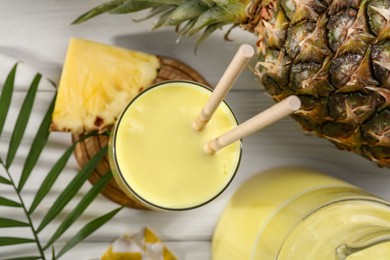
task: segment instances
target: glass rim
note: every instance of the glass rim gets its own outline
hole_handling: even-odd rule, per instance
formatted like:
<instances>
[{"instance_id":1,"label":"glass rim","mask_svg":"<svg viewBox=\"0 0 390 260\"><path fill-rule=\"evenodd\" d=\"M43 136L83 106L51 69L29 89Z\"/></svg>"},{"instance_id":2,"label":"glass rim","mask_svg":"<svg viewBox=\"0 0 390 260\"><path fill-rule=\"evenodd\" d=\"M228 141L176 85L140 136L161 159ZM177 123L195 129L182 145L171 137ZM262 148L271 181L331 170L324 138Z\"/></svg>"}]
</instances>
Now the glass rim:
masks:
<instances>
[{"instance_id":1,"label":"glass rim","mask_svg":"<svg viewBox=\"0 0 390 260\"><path fill-rule=\"evenodd\" d=\"M112 155L114 164L119 177L124 185L128 188L128 191L144 204L148 207L155 209L163 210L168 211L182 211L194 209L205 205L216 199L218 197L228 188L235 177L239 168L241 162L242 156L242 141L240 138L239 143L238 156L236 164L233 172L231 176L228 181L221 190L209 199L199 204L193 206L177 208L165 207L152 202L146 199L134 190L124 177L120 167L119 168L116 152L116 143L118 128L117 126L120 125L124 115L131 105L137 100L144 94L154 89L166 84L175 83L183 83L196 85L203 88L212 93L213 89L208 86L198 82L187 80L168 80L155 83L136 95L126 106L122 111L115 123L114 131L112 133ZM224 103L231 114L237 126L238 124L238 120L232 109L225 100L221 101Z\"/></svg>"}]
</instances>

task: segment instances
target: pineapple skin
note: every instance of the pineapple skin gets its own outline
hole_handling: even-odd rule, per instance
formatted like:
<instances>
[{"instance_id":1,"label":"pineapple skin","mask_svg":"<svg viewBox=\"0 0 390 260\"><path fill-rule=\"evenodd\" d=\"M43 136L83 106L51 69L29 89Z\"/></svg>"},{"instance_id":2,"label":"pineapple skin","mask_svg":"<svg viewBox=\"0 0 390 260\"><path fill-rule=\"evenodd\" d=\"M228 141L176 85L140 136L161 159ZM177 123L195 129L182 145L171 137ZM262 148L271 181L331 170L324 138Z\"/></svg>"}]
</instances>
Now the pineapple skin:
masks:
<instances>
[{"instance_id":1,"label":"pineapple skin","mask_svg":"<svg viewBox=\"0 0 390 260\"><path fill-rule=\"evenodd\" d=\"M99 14L108 12L112 14L136 12L142 9L151 8L150 16L157 15L159 19L155 27L168 26L175 26L180 38L184 35L191 36L203 30L199 43L214 31L228 24L238 26L257 35L258 63L254 71L262 84L275 101L279 101L293 94L298 95L302 102L302 109L291 116L300 123L306 132L328 139L340 149L352 151L369 159L384 167L390 167L390 0L218 0L163 0L159 2L147 0L114 0L100 5L77 18L75 23L83 22Z\"/></svg>"},{"instance_id":2,"label":"pineapple skin","mask_svg":"<svg viewBox=\"0 0 390 260\"><path fill-rule=\"evenodd\" d=\"M347 1L335 0L287 0L285 1L263 1L251 6L248 12L261 17L249 18L244 27L259 35L258 48L258 61L256 72L262 83L274 100L279 101L292 94L298 95L302 102L302 109L291 116L300 123L305 131L327 139L343 150L352 151L369 159L384 167L390 167L390 16L390 0ZM259 23L253 23L251 19L258 19Z\"/></svg>"},{"instance_id":3,"label":"pineapple skin","mask_svg":"<svg viewBox=\"0 0 390 260\"><path fill-rule=\"evenodd\" d=\"M82 133L95 131L102 132L111 126L125 107L135 96L153 83L157 76L160 66L160 62L157 56L108 45L83 39L71 38L69 44L59 85L54 109L52 117L51 131L64 131L81 134Z\"/></svg>"}]
</instances>

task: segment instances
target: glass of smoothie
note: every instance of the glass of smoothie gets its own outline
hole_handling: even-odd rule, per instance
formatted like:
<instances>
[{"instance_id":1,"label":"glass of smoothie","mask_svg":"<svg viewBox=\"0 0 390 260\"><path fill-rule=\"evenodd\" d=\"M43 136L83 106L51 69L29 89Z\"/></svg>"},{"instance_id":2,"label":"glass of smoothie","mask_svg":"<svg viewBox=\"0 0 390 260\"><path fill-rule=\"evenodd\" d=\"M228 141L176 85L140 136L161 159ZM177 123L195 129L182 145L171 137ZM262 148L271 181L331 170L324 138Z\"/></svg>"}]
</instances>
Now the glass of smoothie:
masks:
<instances>
[{"instance_id":1,"label":"glass of smoothie","mask_svg":"<svg viewBox=\"0 0 390 260\"><path fill-rule=\"evenodd\" d=\"M390 203L376 196L346 182L311 169L299 167L281 167L264 171L254 176L247 181L237 190L228 203L219 220L213 237L212 250L213 259L217 260L232 259L268 259L291 260L313 259L318 260L349 260L390 259Z\"/></svg>"},{"instance_id":2,"label":"glass of smoothie","mask_svg":"<svg viewBox=\"0 0 390 260\"><path fill-rule=\"evenodd\" d=\"M240 139L235 142L212 154L205 153L203 148L207 142L237 126L237 121L232 111L225 101L221 102L213 116L201 132L193 129L192 125L199 112L212 94L212 90L205 86L196 82L176 80L158 83L145 90L130 102L119 117L112 131L109 143L109 162L115 179L124 192L132 199L148 208L158 210L187 210L199 207L213 200L225 190L233 179L239 166L242 151Z\"/></svg>"}]
</instances>

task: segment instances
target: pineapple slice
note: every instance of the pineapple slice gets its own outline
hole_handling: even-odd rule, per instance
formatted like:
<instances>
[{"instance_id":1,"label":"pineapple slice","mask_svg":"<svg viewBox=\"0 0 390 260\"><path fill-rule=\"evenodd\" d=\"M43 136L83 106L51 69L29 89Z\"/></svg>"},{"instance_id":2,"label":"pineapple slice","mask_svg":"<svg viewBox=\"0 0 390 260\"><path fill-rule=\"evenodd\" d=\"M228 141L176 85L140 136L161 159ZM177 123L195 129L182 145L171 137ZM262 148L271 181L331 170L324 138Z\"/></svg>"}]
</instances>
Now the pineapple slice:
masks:
<instances>
[{"instance_id":1,"label":"pineapple slice","mask_svg":"<svg viewBox=\"0 0 390 260\"><path fill-rule=\"evenodd\" d=\"M101 131L112 125L121 112L129 101L134 98L137 94L154 82L157 76L160 66L160 62L157 56L139 52L82 39L72 38L69 44L59 86L54 110L52 118L51 131L69 131L73 133L79 133L88 132L96 130Z\"/></svg>"}]
</instances>

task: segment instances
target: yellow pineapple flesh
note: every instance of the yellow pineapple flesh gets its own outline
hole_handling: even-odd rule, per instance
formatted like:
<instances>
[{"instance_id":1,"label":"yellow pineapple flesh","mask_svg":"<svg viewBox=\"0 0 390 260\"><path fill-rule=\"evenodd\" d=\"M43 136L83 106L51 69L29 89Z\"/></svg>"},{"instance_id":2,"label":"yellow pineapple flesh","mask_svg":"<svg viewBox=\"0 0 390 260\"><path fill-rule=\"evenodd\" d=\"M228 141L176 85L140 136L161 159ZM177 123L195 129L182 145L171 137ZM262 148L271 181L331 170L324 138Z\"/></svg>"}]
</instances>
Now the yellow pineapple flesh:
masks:
<instances>
[{"instance_id":1,"label":"yellow pineapple flesh","mask_svg":"<svg viewBox=\"0 0 390 260\"><path fill-rule=\"evenodd\" d=\"M72 38L69 44L64 64L58 89L57 97L52 118L51 131L67 131L75 133L80 133L94 131L96 130L101 132L114 123L116 119L129 101L133 99L136 95L153 83L157 76L160 66L160 62L157 56L104 44L83 39Z\"/></svg>"}]
</instances>

